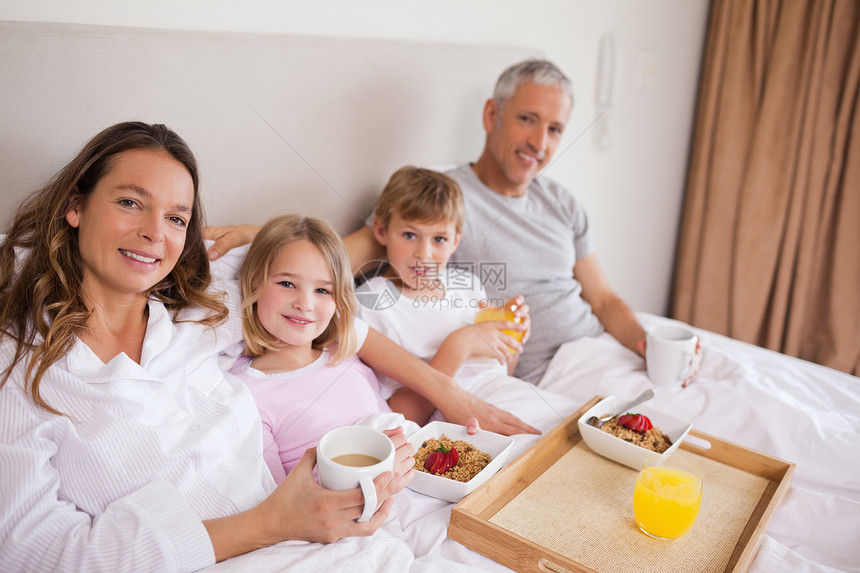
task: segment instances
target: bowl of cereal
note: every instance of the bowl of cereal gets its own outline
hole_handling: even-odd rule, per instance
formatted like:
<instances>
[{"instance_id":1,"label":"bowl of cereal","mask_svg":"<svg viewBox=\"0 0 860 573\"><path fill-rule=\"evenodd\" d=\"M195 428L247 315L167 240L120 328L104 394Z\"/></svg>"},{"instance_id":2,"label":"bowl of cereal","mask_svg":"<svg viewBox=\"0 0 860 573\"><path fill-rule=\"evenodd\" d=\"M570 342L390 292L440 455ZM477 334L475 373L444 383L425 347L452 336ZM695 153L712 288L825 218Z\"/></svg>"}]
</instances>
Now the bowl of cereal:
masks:
<instances>
[{"instance_id":1,"label":"bowl of cereal","mask_svg":"<svg viewBox=\"0 0 860 573\"><path fill-rule=\"evenodd\" d=\"M417 492L451 502L457 502L480 486L503 466L513 445L514 439L481 429L475 435L469 435L464 426L439 421L435 421L426 425L408 438L415 447L415 475L407 487Z\"/></svg>"},{"instance_id":2,"label":"bowl of cereal","mask_svg":"<svg viewBox=\"0 0 860 573\"><path fill-rule=\"evenodd\" d=\"M593 416L601 417L615 412L625 402L612 395L599 402L578 419L578 426L580 434L591 450L602 456L639 471L646 458L653 455L659 455L665 458L672 454L689 433L692 423L646 405L636 406L633 412L621 414L603 424L600 428L589 425L586 421Z\"/></svg>"}]
</instances>

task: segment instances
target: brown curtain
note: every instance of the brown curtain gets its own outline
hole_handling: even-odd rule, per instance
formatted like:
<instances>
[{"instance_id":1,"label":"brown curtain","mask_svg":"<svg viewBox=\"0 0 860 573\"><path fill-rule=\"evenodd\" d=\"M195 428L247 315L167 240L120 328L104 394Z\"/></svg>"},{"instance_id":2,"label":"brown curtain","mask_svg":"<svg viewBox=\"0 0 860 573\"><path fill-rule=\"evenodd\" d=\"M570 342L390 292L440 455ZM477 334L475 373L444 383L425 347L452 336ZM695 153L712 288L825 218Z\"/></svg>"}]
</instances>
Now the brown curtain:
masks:
<instances>
[{"instance_id":1,"label":"brown curtain","mask_svg":"<svg viewBox=\"0 0 860 573\"><path fill-rule=\"evenodd\" d=\"M859 0L713 0L673 287L672 316L690 324L858 375L860 371L860 28Z\"/></svg>"}]
</instances>

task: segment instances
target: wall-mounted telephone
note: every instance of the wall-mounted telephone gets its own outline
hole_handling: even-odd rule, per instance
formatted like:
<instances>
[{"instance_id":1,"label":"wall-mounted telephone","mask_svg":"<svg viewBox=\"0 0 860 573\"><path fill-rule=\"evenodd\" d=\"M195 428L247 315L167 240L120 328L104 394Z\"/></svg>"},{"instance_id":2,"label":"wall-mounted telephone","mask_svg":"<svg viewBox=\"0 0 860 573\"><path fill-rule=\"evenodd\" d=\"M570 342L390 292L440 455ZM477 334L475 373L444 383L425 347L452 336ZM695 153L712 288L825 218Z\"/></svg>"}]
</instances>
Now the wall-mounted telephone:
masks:
<instances>
[{"instance_id":1,"label":"wall-mounted telephone","mask_svg":"<svg viewBox=\"0 0 860 573\"><path fill-rule=\"evenodd\" d=\"M610 107L614 102L615 66L615 44L613 36L609 34L605 34L601 39L599 48L596 99L598 106Z\"/></svg>"},{"instance_id":2,"label":"wall-mounted telephone","mask_svg":"<svg viewBox=\"0 0 860 573\"><path fill-rule=\"evenodd\" d=\"M614 37L610 34L604 34L600 41L598 56L595 98L597 118L594 127L594 145L599 149L611 149L612 143L608 131L608 122L611 110L615 102L616 88L616 67L615 63L616 59Z\"/></svg>"}]
</instances>

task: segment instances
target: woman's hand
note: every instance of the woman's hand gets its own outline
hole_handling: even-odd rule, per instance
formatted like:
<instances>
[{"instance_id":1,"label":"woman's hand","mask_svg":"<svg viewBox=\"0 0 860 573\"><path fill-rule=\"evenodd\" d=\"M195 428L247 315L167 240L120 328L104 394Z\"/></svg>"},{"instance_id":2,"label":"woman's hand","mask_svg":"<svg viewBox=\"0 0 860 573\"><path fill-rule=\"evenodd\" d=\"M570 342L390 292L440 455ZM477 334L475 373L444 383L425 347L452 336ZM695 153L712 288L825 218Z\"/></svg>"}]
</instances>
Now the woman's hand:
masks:
<instances>
[{"instance_id":1,"label":"woman's hand","mask_svg":"<svg viewBox=\"0 0 860 573\"><path fill-rule=\"evenodd\" d=\"M236 248L252 242L261 227L254 225L231 225L218 227L213 226L203 228L203 238L209 240L213 240L214 244L209 248L207 253L210 260L214 261L234 248Z\"/></svg>"},{"instance_id":2,"label":"woman's hand","mask_svg":"<svg viewBox=\"0 0 860 573\"><path fill-rule=\"evenodd\" d=\"M364 498L360 488L338 491L324 489L314 481L312 470L316 461L316 449L309 449L272 495L258 506L266 527L272 537L279 541L289 539L325 543L335 542L344 537L372 535L386 519L393 502L391 496L402 489L411 479L413 475L404 465L405 456L411 457L411 447L400 428L399 434L396 429L392 438L397 448L395 456L395 472L385 472L374 480L380 507L368 522L356 522L363 510Z\"/></svg>"},{"instance_id":3,"label":"woman's hand","mask_svg":"<svg viewBox=\"0 0 860 573\"><path fill-rule=\"evenodd\" d=\"M387 486L388 495L393 495L398 492L412 480L414 476L414 470L413 472L415 447L408 442L402 426L398 427L384 432L395 445L395 456L393 469L394 473L394 478Z\"/></svg>"},{"instance_id":4,"label":"woman's hand","mask_svg":"<svg viewBox=\"0 0 860 573\"><path fill-rule=\"evenodd\" d=\"M316 459L316 449L308 449L300 461L265 503L271 500L276 504L271 518L275 529L291 532L285 539L297 539L325 543L335 542L343 537L372 535L385 520L392 504L391 496L402 490L413 478L414 446L407 441L402 427L383 431L395 445L394 472L384 472L374 480L377 491L377 499L381 506L369 522L361 523L355 521L362 513L364 501L360 488L341 491L326 490L315 482L311 473ZM294 516L301 516L297 521Z\"/></svg>"},{"instance_id":5,"label":"woman's hand","mask_svg":"<svg viewBox=\"0 0 860 573\"><path fill-rule=\"evenodd\" d=\"M385 472L374 480L380 507L369 521L361 523L357 521L363 511L364 499L360 488L338 491L323 489L313 478L312 471L316 461L316 449L307 449L299 462L270 496L253 508L238 514L204 521L217 562L286 540L301 540L322 543L333 543L344 537L372 535L385 522L393 502L392 495L401 490L413 474L407 471L399 476L392 472ZM405 438L401 432L398 438L395 431L393 439L400 452L396 458L401 463L395 467L402 472Z\"/></svg>"}]
</instances>

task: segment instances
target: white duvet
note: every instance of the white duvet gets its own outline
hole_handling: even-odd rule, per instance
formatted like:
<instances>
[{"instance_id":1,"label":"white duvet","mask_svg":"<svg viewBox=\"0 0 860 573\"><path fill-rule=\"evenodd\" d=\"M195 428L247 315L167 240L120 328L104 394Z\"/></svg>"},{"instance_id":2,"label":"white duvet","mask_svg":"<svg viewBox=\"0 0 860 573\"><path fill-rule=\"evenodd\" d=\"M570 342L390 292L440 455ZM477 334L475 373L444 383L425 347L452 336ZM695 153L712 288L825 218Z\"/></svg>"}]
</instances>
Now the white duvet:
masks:
<instances>
[{"instance_id":1,"label":"white duvet","mask_svg":"<svg viewBox=\"0 0 860 573\"><path fill-rule=\"evenodd\" d=\"M685 389L656 388L652 406L693 421L695 429L797 464L791 488L775 515L750 571L860 571L860 379L852 376L700 330L703 343L702 368L695 383ZM331 545L284 543L215 565L210 571L311 571L344 570L376 572L507 571L505 567L447 538L447 526L452 504L406 490L397 495L395 507L383 528L370 538L350 538ZM650 386L642 360L607 335L570 342L561 348L538 387L509 379L487 380L471 389L477 395L512 412L544 431L551 429L596 394L631 397ZM517 435L514 457L534 442L536 437ZM639 317L645 327L673 321L642 313Z\"/></svg>"}]
</instances>

